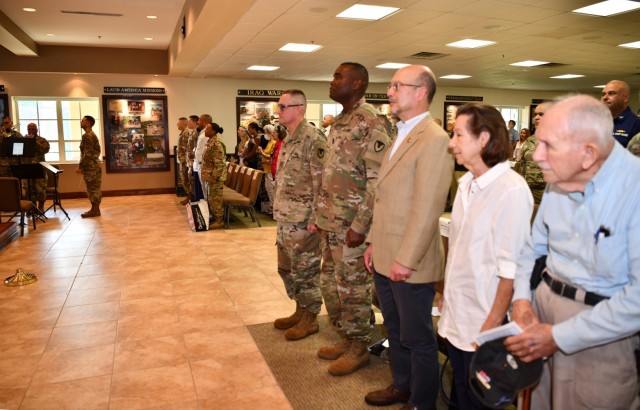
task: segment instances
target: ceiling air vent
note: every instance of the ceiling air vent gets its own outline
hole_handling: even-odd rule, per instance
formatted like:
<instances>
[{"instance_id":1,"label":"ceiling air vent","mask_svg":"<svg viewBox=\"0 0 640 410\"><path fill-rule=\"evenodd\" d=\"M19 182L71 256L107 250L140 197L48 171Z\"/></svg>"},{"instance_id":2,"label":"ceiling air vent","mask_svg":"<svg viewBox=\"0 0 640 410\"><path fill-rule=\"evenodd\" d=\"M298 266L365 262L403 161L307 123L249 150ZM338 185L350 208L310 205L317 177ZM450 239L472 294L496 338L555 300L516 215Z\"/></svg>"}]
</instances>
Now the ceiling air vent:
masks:
<instances>
[{"instance_id":1,"label":"ceiling air vent","mask_svg":"<svg viewBox=\"0 0 640 410\"><path fill-rule=\"evenodd\" d=\"M88 15L96 16L117 17L122 17L123 15L124 14L112 13L93 12L83 11L61 10L61 13L66 14Z\"/></svg>"},{"instance_id":2,"label":"ceiling air vent","mask_svg":"<svg viewBox=\"0 0 640 410\"><path fill-rule=\"evenodd\" d=\"M448 54L429 52L420 52L410 56L410 58L416 58L429 60L433 60L447 56Z\"/></svg>"},{"instance_id":3,"label":"ceiling air vent","mask_svg":"<svg viewBox=\"0 0 640 410\"><path fill-rule=\"evenodd\" d=\"M568 66L568 64L550 62L545 64L535 66L534 68L558 68Z\"/></svg>"}]
</instances>

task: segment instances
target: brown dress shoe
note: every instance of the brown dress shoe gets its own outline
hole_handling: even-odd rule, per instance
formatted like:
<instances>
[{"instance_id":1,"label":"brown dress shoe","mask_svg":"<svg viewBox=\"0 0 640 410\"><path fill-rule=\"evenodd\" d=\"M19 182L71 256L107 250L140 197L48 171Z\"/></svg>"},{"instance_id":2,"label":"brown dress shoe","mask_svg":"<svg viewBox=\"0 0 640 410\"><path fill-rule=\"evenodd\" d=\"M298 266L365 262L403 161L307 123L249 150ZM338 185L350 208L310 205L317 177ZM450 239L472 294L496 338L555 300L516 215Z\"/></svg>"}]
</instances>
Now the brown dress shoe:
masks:
<instances>
[{"instance_id":1,"label":"brown dress shoe","mask_svg":"<svg viewBox=\"0 0 640 410\"><path fill-rule=\"evenodd\" d=\"M409 400L410 396L410 392L406 391L401 391L395 388L393 384L385 389L371 392L365 395L365 402L370 405L375 406L386 406L391 405L397 403L405 403Z\"/></svg>"}]
</instances>

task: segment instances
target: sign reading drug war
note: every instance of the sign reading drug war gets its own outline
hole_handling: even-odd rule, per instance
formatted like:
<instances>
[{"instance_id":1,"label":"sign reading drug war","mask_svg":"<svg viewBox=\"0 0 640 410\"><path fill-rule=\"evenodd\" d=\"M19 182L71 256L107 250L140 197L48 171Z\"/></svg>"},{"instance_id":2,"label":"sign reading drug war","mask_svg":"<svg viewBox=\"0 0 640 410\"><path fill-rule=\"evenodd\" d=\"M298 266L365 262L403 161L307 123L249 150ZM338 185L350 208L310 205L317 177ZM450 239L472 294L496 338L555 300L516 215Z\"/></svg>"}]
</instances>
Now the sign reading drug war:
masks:
<instances>
[{"instance_id":1,"label":"sign reading drug war","mask_svg":"<svg viewBox=\"0 0 640 410\"><path fill-rule=\"evenodd\" d=\"M283 90L246 90L240 89L236 91L238 96L261 97L277 97L282 96Z\"/></svg>"},{"instance_id":2,"label":"sign reading drug war","mask_svg":"<svg viewBox=\"0 0 640 410\"><path fill-rule=\"evenodd\" d=\"M124 87L104 86L104 93L132 94L165 94L165 88L149 87Z\"/></svg>"}]
</instances>

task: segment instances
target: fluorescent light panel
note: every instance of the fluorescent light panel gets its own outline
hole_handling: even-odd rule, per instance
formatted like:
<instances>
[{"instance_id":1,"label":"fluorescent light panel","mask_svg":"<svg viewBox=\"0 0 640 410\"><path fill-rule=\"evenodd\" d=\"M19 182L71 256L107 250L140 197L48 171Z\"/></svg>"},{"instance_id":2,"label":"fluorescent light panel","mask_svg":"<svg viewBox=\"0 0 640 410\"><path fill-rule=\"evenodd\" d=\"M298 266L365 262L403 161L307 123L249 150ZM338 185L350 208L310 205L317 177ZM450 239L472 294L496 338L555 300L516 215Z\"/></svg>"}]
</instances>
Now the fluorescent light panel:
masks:
<instances>
[{"instance_id":1,"label":"fluorescent light panel","mask_svg":"<svg viewBox=\"0 0 640 410\"><path fill-rule=\"evenodd\" d=\"M566 75L562 75L550 77L550 78L555 79L570 79L584 77L584 75L572 74L564 74Z\"/></svg>"},{"instance_id":2,"label":"fluorescent light panel","mask_svg":"<svg viewBox=\"0 0 640 410\"><path fill-rule=\"evenodd\" d=\"M469 39L465 39L459 41L447 44L445 46L460 48L478 48L496 44L495 42L482 40Z\"/></svg>"},{"instance_id":3,"label":"fluorescent light panel","mask_svg":"<svg viewBox=\"0 0 640 410\"><path fill-rule=\"evenodd\" d=\"M398 11L400 8L391 7L375 6L360 4L356 4L343 11L336 16L338 18L362 20L380 20Z\"/></svg>"},{"instance_id":4,"label":"fluorescent light panel","mask_svg":"<svg viewBox=\"0 0 640 410\"><path fill-rule=\"evenodd\" d=\"M290 43L288 43L279 49L280 51L297 52L303 52L310 53L318 50L324 46L312 44Z\"/></svg>"},{"instance_id":5,"label":"fluorescent light panel","mask_svg":"<svg viewBox=\"0 0 640 410\"><path fill-rule=\"evenodd\" d=\"M636 49L640 48L640 41L636 41L636 42L627 43L623 44L620 44L619 47L632 48Z\"/></svg>"},{"instance_id":6,"label":"fluorescent light panel","mask_svg":"<svg viewBox=\"0 0 640 410\"><path fill-rule=\"evenodd\" d=\"M525 60L527 61L523 61L515 63L510 64L511 66L515 66L532 67L547 64L550 62L543 61L529 60Z\"/></svg>"},{"instance_id":7,"label":"fluorescent light panel","mask_svg":"<svg viewBox=\"0 0 640 410\"><path fill-rule=\"evenodd\" d=\"M34 8L23 8L22 10L26 12L34 12L37 10Z\"/></svg>"},{"instance_id":8,"label":"fluorescent light panel","mask_svg":"<svg viewBox=\"0 0 640 410\"><path fill-rule=\"evenodd\" d=\"M247 70L262 71L273 71L278 69L281 67L275 66L267 66L253 65L249 67L248 66Z\"/></svg>"},{"instance_id":9,"label":"fluorescent light panel","mask_svg":"<svg viewBox=\"0 0 640 410\"><path fill-rule=\"evenodd\" d=\"M463 75L451 74L453 75L448 75L439 77L439 78L444 79L464 79L472 77L468 75Z\"/></svg>"},{"instance_id":10,"label":"fluorescent light panel","mask_svg":"<svg viewBox=\"0 0 640 410\"><path fill-rule=\"evenodd\" d=\"M610 16L627 12L638 9L640 8L640 2L625 0L609 0L573 10L574 13L596 16Z\"/></svg>"},{"instance_id":11,"label":"fluorescent light panel","mask_svg":"<svg viewBox=\"0 0 640 410\"><path fill-rule=\"evenodd\" d=\"M601 89L605 88L605 85L597 85L593 87L596 88L601 88Z\"/></svg>"},{"instance_id":12,"label":"fluorescent light panel","mask_svg":"<svg viewBox=\"0 0 640 410\"><path fill-rule=\"evenodd\" d=\"M403 63L399 63L387 62L388 63L381 64L376 66L376 68L387 69L398 69L406 67L410 65L410 64Z\"/></svg>"}]
</instances>

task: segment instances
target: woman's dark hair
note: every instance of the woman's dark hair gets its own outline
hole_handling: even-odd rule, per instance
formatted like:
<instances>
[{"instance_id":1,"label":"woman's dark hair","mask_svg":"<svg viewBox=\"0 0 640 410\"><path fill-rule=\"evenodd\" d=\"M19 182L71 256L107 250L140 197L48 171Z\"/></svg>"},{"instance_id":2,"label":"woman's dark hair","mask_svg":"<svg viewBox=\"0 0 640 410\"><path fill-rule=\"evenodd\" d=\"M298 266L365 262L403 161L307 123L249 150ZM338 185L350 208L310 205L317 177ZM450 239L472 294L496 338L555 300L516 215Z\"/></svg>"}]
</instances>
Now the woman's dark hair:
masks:
<instances>
[{"instance_id":1,"label":"woman's dark hair","mask_svg":"<svg viewBox=\"0 0 640 410\"><path fill-rule=\"evenodd\" d=\"M248 128L252 128L253 129L259 133L265 132L263 130L257 122L252 122L248 124Z\"/></svg>"},{"instance_id":2,"label":"woman's dark hair","mask_svg":"<svg viewBox=\"0 0 640 410\"><path fill-rule=\"evenodd\" d=\"M456 118L462 115L470 116L467 125L467 129L475 138L479 138L481 132L487 132L490 136L481 153L481 157L483 161L487 166L492 167L497 164L505 161L510 157L511 151L507 129L504 119L498 110L494 107L488 104L482 103L468 103L458 108Z\"/></svg>"},{"instance_id":3,"label":"woman's dark hair","mask_svg":"<svg viewBox=\"0 0 640 410\"><path fill-rule=\"evenodd\" d=\"M286 137L287 133L287 131L285 127L281 125L277 125L275 128L275 129L278 134L278 139L282 140L283 139Z\"/></svg>"},{"instance_id":4,"label":"woman's dark hair","mask_svg":"<svg viewBox=\"0 0 640 410\"><path fill-rule=\"evenodd\" d=\"M527 128L522 128L521 132L524 131L525 131L526 136L525 140L531 136L530 130Z\"/></svg>"},{"instance_id":5,"label":"woman's dark hair","mask_svg":"<svg viewBox=\"0 0 640 410\"><path fill-rule=\"evenodd\" d=\"M221 127L216 123L212 123L212 129L218 134L223 134L223 128Z\"/></svg>"}]
</instances>

